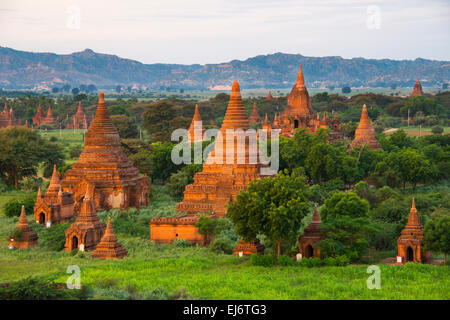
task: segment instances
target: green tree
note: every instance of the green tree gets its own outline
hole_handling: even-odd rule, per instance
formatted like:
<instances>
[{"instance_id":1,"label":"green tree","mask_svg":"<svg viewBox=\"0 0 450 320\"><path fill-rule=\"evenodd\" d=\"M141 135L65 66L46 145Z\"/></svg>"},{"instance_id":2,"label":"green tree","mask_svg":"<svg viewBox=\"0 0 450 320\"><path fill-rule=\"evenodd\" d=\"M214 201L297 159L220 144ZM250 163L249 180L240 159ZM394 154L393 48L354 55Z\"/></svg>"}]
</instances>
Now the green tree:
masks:
<instances>
[{"instance_id":1,"label":"green tree","mask_svg":"<svg viewBox=\"0 0 450 320\"><path fill-rule=\"evenodd\" d=\"M277 257L281 252L281 247L282 241L286 241L291 242L296 241L301 223L302 219L307 215L308 209L306 193L308 188L305 184L305 177L300 175L295 171L290 175L285 172L279 172L275 177L261 179L251 182L248 187L247 191L239 193L235 202L230 203L228 209L227 216L233 223L236 229L236 233L243 237L245 241L252 241L259 233L264 235L276 245Z\"/></svg>"},{"instance_id":2,"label":"green tree","mask_svg":"<svg viewBox=\"0 0 450 320\"><path fill-rule=\"evenodd\" d=\"M139 135L139 133L137 125L135 121L125 115L114 115L110 117L112 121L121 138L137 138Z\"/></svg>"},{"instance_id":3,"label":"green tree","mask_svg":"<svg viewBox=\"0 0 450 320\"><path fill-rule=\"evenodd\" d=\"M425 182L432 179L435 174L436 170L435 166L427 160L425 156L414 149L406 148L401 150L399 154L400 166L400 174L403 181L404 189L405 187L405 182L409 182L413 184L412 185L413 191L415 191L418 182Z\"/></svg>"},{"instance_id":4,"label":"green tree","mask_svg":"<svg viewBox=\"0 0 450 320\"><path fill-rule=\"evenodd\" d=\"M215 233L215 230L217 226L217 222L216 219L213 219L207 216L201 216L195 225L197 227L198 231L199 234L203 235L205 244L210 244L211 241Z\"/></svg>"},{"instance_id":5,"label":"green tree","mask_svg":"<svg viewBox=\"0 0 450 320\"><path fill-rule=\"evenodd\" d=\"M56 164L60 164L64 158L61 145L55 143L41 137L37 132L22 128L0 129L0 178L4 179L9 184L13 184L17 190L20 179L29 176L36 175L39 165L42 164L46 167Z\"/></svg>"},{"instance_id":6,"label":"green tree","mask_svg":"<svg viewBox=\"0 0 450 320\"><path fill-rule=\"evenodd\" d=\"M369 222L368 216L369 204L367 200L359 198L355 193L336 192L331 198L327 199L320 213L323 222L322 228L328 237L324 240L320 241L319 245L321 249L321 254L335 257L341 255L345 255L352 260L356 260L361 257L368 244L366 237L369 232L373 230Z\"/></svg>"},{"instance_id":7,"label":"green tree","mask_svg":"<svg viewBox=\"0 0 450 320\"><path fill-rule=\"evenodd\" d=\"M425 224L423 241L426 249L431 250L435 252L439 252L444 253L444 263L447 263L447 256L450 252L450 214L442 214L440 215L436 215Z\"/></svg>"},{"instance_id":8,"label":"green tree","mask_svg":"<svg viewBox=\"0 0 450 320\"><path fill-rule=\"evenodd\" d=\"M144 127L147 131L152 137L152 141L170 141L171 136L171 132L170 130L171 126L170 121L176 117L176 110L173 104L162 102L155 105L149 106L143 114L143 123Z\"/></svg>"}]
</instances>

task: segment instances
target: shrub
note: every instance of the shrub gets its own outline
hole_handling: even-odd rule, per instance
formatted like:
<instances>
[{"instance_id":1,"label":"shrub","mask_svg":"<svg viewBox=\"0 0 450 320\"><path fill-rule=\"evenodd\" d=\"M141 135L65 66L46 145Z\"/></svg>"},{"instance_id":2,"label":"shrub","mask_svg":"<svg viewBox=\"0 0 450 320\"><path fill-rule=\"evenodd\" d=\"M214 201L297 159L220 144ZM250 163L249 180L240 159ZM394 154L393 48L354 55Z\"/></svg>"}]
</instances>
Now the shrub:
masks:
<instances>
[{"instance_id":1,"label":"shrub","mask_svg":"<svg viewBox=\"0 0 450 320\"><path fill-rule=\"evenodd\" d=\"M435 134L442 134L444 130L442 127L438 126L434 126L432 129L432 133Z\"/></svg>"},{"instance_id":2,"label":"shrub","mask_svg":"<svg viewBox=\"0 0 450 320\"><path fill-rule=\"evenodd\" d=\"M65 232L72 223L68 222L64 223L53 225L49 228L43 228L41 225L38 231L39 241L39 245L44 247L52 251L59 251L63 249L65 244Z\"/></svg>"},{"instance_id":3,"label":"shrub","mask_svg":"<svg viewBox=\"0 0 450 320\"><path fill-rule=\"evenodd\" d=\"M148 291L148 290L141 293L140 298L140 299L145 300L168 300L169 298L169 294L164 289L160 288L156 288L151 291Z\"/></svg>"},{"instance_id":4,"label":"shrub","mask_svg":"<svg viewBox=\"0 0 450 320\"><path fill-rule=\"evenodd\" d=\"M274 265L274 259L272 255L266 255L252 254L250 258L250 264L256 266L260 266L269 267Z\"/></svg>"},{"instance_id":5,"label":"shrub","mask_svg":"<svg viewBox=\"0 0 450 320\"><path fill-rule=\"evenodd\" d=\"M83 150L82 146L80 145L75 145L70 149L69 154L70 158L73 159L78 158Z\"/></svg>"},{"instance_id":6,"label":"shrub","mask_svg":"<svg viewBox=\"0 0 450 320\"><path fill-rule=\"evenodd\" d=\"M177 239L175 240L174 240L172 244L177 247L190 247L191 245L192 244L188 241L184 239Z\"/></svg>"},{"instance_id":7,"label":"shrub","mask_svg":"<svg viewBox=\"0 0 450 320\"><path fill-rule=\"evenodd\" d=\"M77 298L79 299L86 298L87 288L80 290L69 290L64 287L61 287L49 279L41 277L28 277L28 278L12 283L7 287L0 290L0 300L39 300L70 299Z\"/></svg>"},{"instance_id":8,"label":"shrub","mask_svg":"<svg viewBox=\"0 0 450 320\"><path fill-rule=\"evenodd\" d=\"M37 191L38 189L41 185L43 180L42 179L42 178L27 177L21 182L20 187L20 189L24 191Z\"/></svg>"},{"instance_id":9,"label":"shrub","mask_svg":"<svg viewBox=\"0 0 450 320\"><path fill-rule=\"evenodd\" d=\"M215 252L220 253L232 254L235 246L235 241L234 241L229 238L225 236L220 236L215 238L211 246L211 250Z\"/></svg>"},{"instance_id":10,"label":"shrub","mask_svg":"<svg viewBox=\"0 0 450 320\"><path fill-rule=\"evenodd\" d=\"M294 265L294 260L288 256L284 255L280 255L277 260L278 265L283 266L290 266Z\"/></svg>"},{"instance_id":11,"label":"shrub","mask_svg":"<svg viewBox=\"0 0 450 320\"><path fill-rule=\"evenodd\" d=\"M5 203L3 208L4 208L5 215L9 217L20 216L22 204L23 205L25 206L25 211L27 215L33 214L34 210L35 198L34 196L27 196L29 197L17 199L17 198L12 199Z\"/></svg>"},{"instance_id":12,"label":"shrub","mask_svg":"<svg viewBox=\"0 0 450 320\"><path fill-rule=\"evenodd\" d=\"M314 257L316 258L304 258L298 261L298 265L310 268L313 267L319 267L325 265L325 261L320 259L321 258Z\"/></svg>"}]
</instances>

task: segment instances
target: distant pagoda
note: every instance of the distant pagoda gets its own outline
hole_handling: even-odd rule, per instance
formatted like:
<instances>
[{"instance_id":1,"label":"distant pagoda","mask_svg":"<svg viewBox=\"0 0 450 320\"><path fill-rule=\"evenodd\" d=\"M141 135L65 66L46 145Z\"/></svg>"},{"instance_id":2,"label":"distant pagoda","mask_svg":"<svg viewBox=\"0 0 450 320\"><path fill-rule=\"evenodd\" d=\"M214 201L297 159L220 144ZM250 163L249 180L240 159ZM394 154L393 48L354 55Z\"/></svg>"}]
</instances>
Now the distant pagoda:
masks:
<instances>
[{"instance_id":1,"label":"distant pagoda","mask_svg":"<svg viewBox=\"0 0 450 320\"><path fill-rule=\"evenodd\" d=\"M268 100L273 100L273 97L270 90L269 91L269 92L266 98Z\"/></svg>"},{"instance_id":2,"label":"distant pagoda","mask_svg":"<svg viewBox=\"0 0 450 320\"><path fill-rule=\"evenodd\" d=\"M423 92L421 84L418 77L416 81L412 92L410 96L423 96Z\"/></svg>"},{"instance_id":3,"label":"distant pagoda","mask_svg":"<svg viewBox=\"0 0 450 320\"><path fill-rule=\"evenodd\" d=\"M21 123L20 119L16 119L12 107L8 110L7 105L5 102L4 109L0 114L0 128L7 128L12 127L19 126L22 124Z\"/></svg>"},{"instance_id":4,"label":"distant pagoda","mask_svg":"<svg viewBox=\"0 0 450 320\"><path fill-rule=\"evenodd\" d=\"M202 120L200 114L198 110L198 106L196 103L195 108L195 110L194 115L192 121L188 130L188 142L192 142L203 141L203 135L205 131ZM197 133L197 135L194 134Z\"/></svg>"},{"instance_id":5,"label":"distant pagoda","mask_svg":"<svg viewBox=\"0 0 450 320\"><path fill-rule=\"evenodd\" d=\"M255 123L260 123L262 119L261 118L258 112L256 105L256 103L254 103L253 107L252 112L249 117L249 122L250 124Z\"/></svg>"},{"instance_id":6,"label":"distant pagoda","mask_svg":"<svg viewBox=\"0 0 450 320\"><path fill-rule=\"evenodd\" d=\"M87 117L82 108L82 104L80 100L76 113L72 116L72 121L67 124L67 128L76 129L87 129L89 124L88 121Z\"/></svg>"},{"instance_id":7,"label":"distant pagoda","mask_svg":"<svg viewBox=\"0 0 450 320\"><path fill-rule=\"evenodd\" d=\"M355 137L350 146L350 150L357 146L361 147L367 144L370 149L382 149L381 145L375 137L375 132L371 124L368 114L366 105L364 103L361 116L360 121L357 128L355 132Z\"/></svg>"}]
</instances>

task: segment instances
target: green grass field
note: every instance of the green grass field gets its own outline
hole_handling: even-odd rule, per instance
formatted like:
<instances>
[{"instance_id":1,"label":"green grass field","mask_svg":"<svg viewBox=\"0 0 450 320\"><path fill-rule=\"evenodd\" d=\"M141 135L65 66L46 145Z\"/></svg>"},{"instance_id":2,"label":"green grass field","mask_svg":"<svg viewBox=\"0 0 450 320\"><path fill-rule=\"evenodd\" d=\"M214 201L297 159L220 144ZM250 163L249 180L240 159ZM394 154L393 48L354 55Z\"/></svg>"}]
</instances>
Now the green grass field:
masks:
<instances>
[{"instance_id":1,"label":"green grass field","mask_svg":"<svg viewBox=\"0 0 450 320\"><path fill-rule=\"evenodd\" d=\"M379 265L381 269L381 289L367 289L366 281L370 275L366 272L368 265L352 265L344 267L323 267L309 268L298 266L282 267L278 266L268 267L252 266L246 257L242 258L230 255L213 253L210 249L202 247L179 247L175 245L160 245L149 242L149 232L146 237L134 237L116 232L118 239L128 251L128 257L121 260L96 260L90 257L89 253L72 253L51 251L40 245L28 250L8 250L7 245L7 237L17 223L18 218L0 217L0 283L8 283L29 277L42 276L49 276L59 283L65 283L70 275L66 273L68 266L74 264L81 268L81 284L102 292L105 283L113 283L112 288L107 289L109 298L121 298L125 289L133 287L139 292L160 288L170 293L183 287L188 295L197 299L446 299L450 299L450 267L444 266L412 264L404 266L388 265ZM156 203L149 210L166 210ZM104 221L106 214L99 214ZM33 221L31 214L27 220ZM175 204L168 202L169 207Z\"/></svg>"}]
</instances>

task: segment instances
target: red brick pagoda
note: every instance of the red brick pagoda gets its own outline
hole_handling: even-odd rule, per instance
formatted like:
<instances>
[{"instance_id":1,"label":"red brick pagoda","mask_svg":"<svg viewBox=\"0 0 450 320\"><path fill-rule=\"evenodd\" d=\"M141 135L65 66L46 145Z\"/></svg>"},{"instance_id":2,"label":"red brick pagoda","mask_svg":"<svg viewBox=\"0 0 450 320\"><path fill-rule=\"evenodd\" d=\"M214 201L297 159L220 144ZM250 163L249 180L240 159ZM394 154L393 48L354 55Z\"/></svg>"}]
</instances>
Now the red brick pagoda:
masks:
<instances>
[{"instance_id":1,"label":"red brick pagoda","mask_svg":"<svg viewBox=\"0 0 450 320\"><path fill-rule=\"evenodd\" d=\"M195 108L195 110L194 115L192 121L188 130L188 142L190 143L192 142L203 141L203 135L205 131L202 120L200 114L198 110L198 106L196 103ZM197 135L194 134L197 133Z\"/></svg>"},{"instance_id":2,"label":"red brick pagoda","mask_svg":"<svg viewBox=\"0 0 450 320\"><path fill-rule=\"evenodd\" d=\"M402 258L401 263L412 262L418 262L423 263L428 261L431 257L431 252L424 250L422 242L423 234L423 228L420 222L417 210L413 198L412 201L412 206L408 217L408 221L405 227L402 231L400 236L397 241L398 251L398 256Z\"/></svg>"},{"instance_id":3,"label":"red brick pagoda","mask_svg":"<svg viewBox=\"0 0 450 320\"><path fill-rule=\"evenodd\" d=\"M413 90L410 96L423 96L423 92L421 84L419 80L419 78L417 78L417 79L414 86Z\"/></svg>"},{"instance_id":4,"label":"red brick pagoda","mask_svg":"<svg viewBox=\"0 0 450 320\"><path fill-rule=\"evenodd\" d=\"M9 236L8 241L8 247L11 249L25 249L29 247L35 246L37 243L38 237L36 233L32 232L27 220L24 206L22 205L21 212L18 224L15 230L20 230L20 235L17 239L12 235Z\"/></svg>"},{"instance_id":5,"label":"red brick pagoda","mask_svg":"<svg viewBox=\"0 0 450 320\"><path fill-rule=\"evenodd\" d=\"M355 132L355 137L350 145L349 150L357 146L361 147L367 144L370 149L382 149L381 145L375 137L375 132L371 124L370 120L368 116L366 105L364 104L359 124Z\"/></svg>"},{"instance_id":6,"label":"red brick pagoda","mask_svg":"<svg viewBox=\"0 0 450 320\"><path fill-rule=\"evenodd\" d=\"M105 223L100 221L96 213L94 202L92 198L93 192L93 186L88 186L84 196L80 211L75 223L71 225L65 232L66 241L65 244L65 251L71 251L77 249L81 251L87 251L94 250L104 235L106 227Z\"/></svg>"},{"instance_id":7,"label":"red brick pagoda","mask_svg":"<svg viewBox=\"0 0 450 320\"><path fill-rule=\"evenodd\" d=\"M98 105L95 117L86 134L84 148L78 159L66 173L61 183L64 190L72 192L75 203L74 208L76 214L79 210L88 185L92 185L94 189L92 197L97 210L134 207L139 208L149 204L150 182L146 176L140 176L138 171L129 160L122 149L119 136L110 118L105 104L103 92L100 92Z\"/></svg>"},{"instance_id":8,"label":"red brick pagoda","mask_svg":"<svg viewBox=\"0 0 450 320\"><path fill-rule=\"evenodd\" d=\"M108 217L108 221L107 225L106 230L100 242L94 251L92 251L91 256L98 259L120 259L127 256L127 251L118 241L114 234L113 229L111 225L110 217Z\"/></svg>"},{"instance_id":9,"label":"red brick pagoda","mask_svg":"<svg viewBox=\"0 0 450 320\"><path fill-rule=\"evenodd\" d=\"M303 235L299 237L299 253L305 258L320 257L320 248L315 244L326 237L320 229L321 222L319 213L318 212L317 207L315 207L311 222L305 229Z\"/></svg>"}]
</instances>

